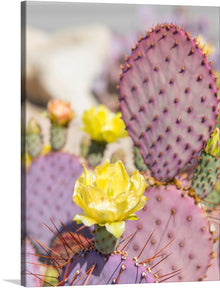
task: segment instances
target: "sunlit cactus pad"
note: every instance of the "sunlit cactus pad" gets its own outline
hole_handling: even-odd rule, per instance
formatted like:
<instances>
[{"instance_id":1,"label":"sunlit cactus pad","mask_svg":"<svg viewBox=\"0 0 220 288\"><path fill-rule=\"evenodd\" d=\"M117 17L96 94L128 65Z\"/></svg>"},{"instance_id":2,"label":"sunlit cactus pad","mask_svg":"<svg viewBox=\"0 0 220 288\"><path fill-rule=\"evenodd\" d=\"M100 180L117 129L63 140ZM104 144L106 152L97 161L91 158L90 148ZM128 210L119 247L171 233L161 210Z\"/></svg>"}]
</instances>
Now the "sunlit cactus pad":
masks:
<instances>
[{"instance_id":1,"label":"sunlit cactus pad","mask_svg":"<svg viewBox=\"0 0 220 288\"><path fill-rule=\"evenodd\" d=\"M135 145L139 148L144 161L147 166L152 172L154 177L162 181L166 181L170 180L189 162L196 152L202 149L216 123L217 111L217 90L216 81L213 72L209 63L196 41L192 40L189 33L175 25L165 25L157 25L156 28L149 31L144 36L139 38L138 43L132 50L130 57L126 57L127 61L122 69L120 84L120 105L122 113L122 117L125 122L127 130Z\"/></svg>"},{"instance_id":2,"label":"sunlit cactus pad","mask_svg":"<svg viewBox=\"0 0 220 288\"><path fill-rule=\"evenodd\" d=\"M72 201L72 198L75 182L81 174L83 170L83 168L79 161L78 157L67 153L56 152L39 157L36 161L33 162L28 171L26 177L26 220L27 218L26 227L27 233L30 237L34 237L39 241L48 246L54 235L43 223L51 227L56 231L55 227L52 224L51 219L59 229L61 226L60 220L65 224L72 222L73 216L82 210Z\"/></svg>"},{"instance_id":3,"label":"sunlit cactus pad","mask_svg":"<svg viewBox=\"0 0 220 288\"><path fill-rule=\"evenodd\" d=\"M179 274L169 279L168 281L197 281L203 279L210 263L213 243L212 236L209 230L209 223L202 209L195 205L192 198L185 194L181 190L177 190L175 186L170 185L166 187L163 186L148 188L144 195L150 198L145 207L137 213L139 221L127 221L126 228L124 235L126 237L135 230L137 233L127 249L128 255L133 256L139 255L146 242L146 235L149 235L148 242L141 256L141 259L149 258L158 253L159 257L154 259L149 263L151 267L159 262L161 263L152 270L154 272L160 269L159 276L181 269ZM161 260L166 257L166 260Z\"/></svg>"}]
</instances>

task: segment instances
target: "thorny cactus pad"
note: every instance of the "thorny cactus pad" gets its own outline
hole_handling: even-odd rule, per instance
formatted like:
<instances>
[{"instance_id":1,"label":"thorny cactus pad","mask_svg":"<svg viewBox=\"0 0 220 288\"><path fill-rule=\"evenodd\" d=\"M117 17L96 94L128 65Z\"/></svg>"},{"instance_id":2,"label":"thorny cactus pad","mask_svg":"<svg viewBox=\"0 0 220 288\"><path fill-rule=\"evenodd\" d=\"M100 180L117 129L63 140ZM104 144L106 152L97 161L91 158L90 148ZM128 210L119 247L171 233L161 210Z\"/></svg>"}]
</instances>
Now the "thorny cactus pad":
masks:
<instances>
[{"instance_id":1,"label":"thorny cactus pad","mask_svg":"<svg viewBox=\"0 0 220 288\"><path fill-rule=\"evenodd\" d=\"M189 197L185 192L179 190L174 186L170 185L166 187L162 186L149 188L144 192L149 199L146 206L137 213L139 220L135 222L129 221L126 225L126 229L124 234L124 238L134 231L138 231L127 250L129 256L132 257L140 254L146 240L146 235L151 235L141 257L140 261L147 255L149 257L156 254L164 247L168 245L165 251L160 252L156 262L166 258L166 261L161 261L159 275L167 273L167 271L174 271L181 268L179 275L172 277L169 281L197 281L203 279L210 263L211 259L213 243L212 235L209 230L209 224L206 218L203 210L195 205L193 198ZM149 264L155 266L155 258Z\"/></svg>"},{"instance_id":2,"label":"thorny cactus pad","mask_svg":"<svg viewBox=\"0 0 220 288\"><path fill-rule=\"evenodd\" d=\"M132 50L130 57L126 56L126 63L122 68L122 72L120 82L120 105L122 113L122 117L126 125L129 134L133 140L135 145L139 148L144 161L147 166L152 172L154 177L161 181L167 181L172 179L191 159L196 153L202 149L216 123L217 111L217 89L216 82L213 71L208 61L196 41L192 40L190 34L182 29L175 25L164 24L157 26L139 38L138 42Z\"/></svg>"},{"instance_id":3,"label":"thorny cactus pad","mask_svg":"<svg viewBox=\"0 0 220 288\"><path fill-rule=\"evenodd\" d=\"M195 193L202 199L203 199L209 195L212 191L218 180L220 180L220 165L219 158L215 156L210 155L204 152L203 152L201 156L199 158L198 163L195 169L192 180L192 188L195 189Z\"/></svg>"},{"instance_id":4,"label":"thorny cactus pad","mask_svg":"<svg viewBox=\"0 0 220 288\"><path fill-rule=\"evenodd\" d=\"M27 146L27 150L30 156L33 158L37 157L41 152L43 148L43 138L41 128L34 118L33 118L29 120L27 128L26 138Z\"/></svg>"},{"instance_id":5,"label":"thorny cactus pad","mask_svg":"<svg viewBox=\"0 0 220 288\"><path fill-rule=\"evenodd\" d=\"M203 199L205 204L208 208L211 208L211 210L215 208L216 208L216 206L220 204L220 180L218 180L215 185L213 189L208 195L208 196ZM217 217L214 217L218 219L218 215ZM218 209L215 210L218 212Z\"/></svg>"},{"instance_id":6,"label":"thorny cactus pad","mask_svg":"<svg viewBox=\"0 0 220 288\"><path fill-rule=\"evenodd\" d=\"M112 233L109 233L105 226L101 226L96 224L94 226L94 231L95 245L98 250L99 251L103 254L110 254L116 250L118 245L120 241L120 238L115 237Z\"/></svg>"},{"instance_id":7,"label":"thorny cactus pad","mask_svg":"<svg viewBox=\"0 0 220 288\"><path fill-rule=\"evenodd\" d=\"M54 240L51 246L52 247L52 251L50 252L51 256L55 258L57 263L61 265L65 263L66 261L73 253L76 254L80 252L82 247L85 249L89 248L89 242L87 238L82 234L80 235L76 232L65 231L65 232L59 234ZM59 255L59 257L56 256Z\"/></svg>"},{"instance_id":8,"label":"thorny cactus pad","mask_svg":"<svg viewBox=\"0 0 220 288\"><path fill-rule=\"evenodd\" d=\"M140 265L135 265L135 261L132 260L125 256L118 254L108 255L106 256L96 251L91 249L90 251L83 251L78 255L74 255L71 262L66 265L60 278L60 284L65 286L84 285L96 285L119 284L144 283L152 283L156 282L156 278L148 272L144 266Z\"/></svg>"},{"instance_id":9,"label":"thorny cactus pad","mask_svg":"<svg viewBox=\"0 0 220 288\"><path fill-rule=\"evenodd\" d=\"M63 127L59 125L52 125L50 129L50 139L51 147L53 151L57 151L61 150L64 146L66 142L67 134L67 128Z\"/></svg>"},{"instance_id":10,"label":"thorny cactus pad","mask_svg":"<svg viewBox=\"0 0 220 288\"><path fill-rule=\"evenodd\" d=\"M75 182L82 172L83 168L79 161L78 157L67 153L57 152L38 157L38 159L31 164L26 175L26 231L25 231L29 236L34 237L48 246L54 235L43 223L51 226L51 218L59 228L61 225L59 221L60 220L65 224L72 222L72 215L75 213L80 213L81 209L76 204L71 201Z\"/></svg>"}]
</instances>

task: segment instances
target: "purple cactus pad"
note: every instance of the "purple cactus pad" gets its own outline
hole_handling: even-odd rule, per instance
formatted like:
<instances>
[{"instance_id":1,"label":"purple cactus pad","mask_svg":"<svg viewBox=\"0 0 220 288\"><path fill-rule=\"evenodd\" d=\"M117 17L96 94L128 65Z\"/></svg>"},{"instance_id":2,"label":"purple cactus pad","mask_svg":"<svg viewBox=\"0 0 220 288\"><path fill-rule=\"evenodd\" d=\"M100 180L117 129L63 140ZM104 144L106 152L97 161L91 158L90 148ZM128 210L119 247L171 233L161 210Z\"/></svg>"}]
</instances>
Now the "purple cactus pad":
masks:
<instances>
[{"instance_id":1,"label":"purple cactus pad","mask_svg":"<svg viewBox=\"0 0 220 288\"><path fill-rule=\"evenodd\" d=\"M140 261L154 256L160 251L158 257L149 261L153 273L159 270L158 276L166 274L180 269L180 273L167 280L168 281L197 281L203 279L210 263L213 244L213 239L209 227L209 223L203 210L194 204L194 200L181 190L179 190L173 185L148 188L145 192L145 196L149 198L144 208L136 213L139 221L127 221L124 237L126 237L135 231L138 231L127 249L128 255L132 257L139 255L146 242L146 235L149 235L148 243L142 252ZM161 260L166 257L166 261ZM155 265L160 261L160 265Z\"/></svg>"},{"instance_id":2,"label":"purple cactus pad","mask_svg":"<svg viewBox=\"0 0 220 288\"><path fill-rule=\"evenodd\" d=\"M66 265L60 278L60 285L68 286L81 285L98 285L117 284L152 283L157 282L153 275L150 274L143 265L135 265L135 261L132 260L122 255L118 254L108 255L104 255L94 250L90 250L89 252L84 251L77 255L73 256L72 260Z\"/></svg>"},{"instance_id":3,"label":"purple cactus pad","mask_svg":"<svg viewBox=\"0 0 220 288\"><path fill-rule=\"evenodd\" d=\"M26 214L26 234L30 237L34 237L39 241L48 246L50 245L51 241L55 235L42 223L44 223L50 227L57 233L55 228L52 223L52 220L58 229L62 232L62 226L59 220L61 220L66 226L69 222L72 228L74 228L72 220L76 213L80 213L81 209L72 200L75 182L83 171L83 168L79 161L78 157L67 153L57 152L55 153L51 153L40 157L32 163L26 175Z\"/></svg>"},{"instance_id":4,"label":"purple cactus pad","mask_svg":"<svg viewBox=\"0 0 220 288\"><path fill-rule=\"evenodd\" d=\"M141 154L146 165L151 170L154 177L161 181L169 181L202 149L210 134L216 122L218 101L217 96L217 88L214 74L208 61L196 41L192 40L189 33L184 31L175 25L164 24L158 26L144 36L139 38L138 42L126 62L123 68L120 83L120 105L123 119L126 125L128 132L136 146L139 147Z\"/></svg>"}]
</instances>

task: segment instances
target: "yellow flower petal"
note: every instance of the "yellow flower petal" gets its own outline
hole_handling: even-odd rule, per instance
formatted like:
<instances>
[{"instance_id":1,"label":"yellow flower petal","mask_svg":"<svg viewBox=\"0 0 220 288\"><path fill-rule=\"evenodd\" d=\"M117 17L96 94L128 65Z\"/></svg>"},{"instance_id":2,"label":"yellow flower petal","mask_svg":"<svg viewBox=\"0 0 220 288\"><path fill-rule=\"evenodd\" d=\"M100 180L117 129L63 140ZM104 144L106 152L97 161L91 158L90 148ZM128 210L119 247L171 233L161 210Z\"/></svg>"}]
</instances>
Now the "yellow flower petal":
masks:
<instances>
[{"instance_id":1,"label":"yellow flower petal","mask_svg":"<svg viewBox=\"0 0 220 288\"><path fill-rule=\"evenodd\" d=\"M127 220L131 220L136 221L140 219L134 214L132 214L128 216L124 219Z\"/></svg>"},{"instance_id":2,"label":"yellow flower petal","mask_svg":"<svg viewBox=\"0 0 220 288\"><path fill-rule=\"evenodd\" d=\"M118 138L127 136L128 134L126 130L125 129L125 125L122 119L121 118L121 113L116 114L112 112L103 105L99 105L98 107L91 107L91 109L84 112L82 119L84 125L83 130L89 134L93 140L103 142L110 143L116 141Z\"/></svg>"},{"instance_id":3,"label":"yellow flower petal","mask_svg":"<svg viewBox=\"0 0 220 288\"><path fill-rule=\"evenodd\" d=\"M78 182L79 182L84 185L86 186L91 185L93 185L95 180L94 173L90 170L86 170L88 169L84 166L86 165L83 165L84 169L83 173L81 175L78 180Z\"/></svg>"},{"instance_id":4,"label":"yellow flower petal","mask_svg":"<svg viewBox=\"0 0 220 288\"><path fill-rule=\"evenodd\" d=\"M128 186L129 182L129 177L126 171L122 162L120 161L117 162L109 165L109 161L104 164L97 167L96 167L95 171L96 179L96 186L98 187L107 193L108 197L114 197L122 192L124 192Z\"/></svg>"},{"instance_id":5,"label":"yellow flower petal","mask_svg":"<svg viewBox=\"0 0 220 288\"><path fill-rule=\"evenodd\" d=\"M81 214L77 214L73 219L75 221L77 221L77 224L83 223L86 226L90 226L96 224L97 222L96 220L85 215Z\"/></svg>"},{"instance_id":6,"label":"yellow flower petal","mask_svg":"<svg viewBox=\"0 0 220 288\"><path fill-rule=\"evenodd\" d=\"M109 226L109 231L115 227L123 227L118 224L113 224L122 222L125 220L138 220L134 213L143 208L148 198L143 195L146 187L146 183L144 177L136 170L130 179L121 161L111 164L110 165L109 161L104 164L96 167L95 171L88 171L84 166L84 171L76 182L73 197L73 201L84 211L82 215L88 217L100 225L107 225L106 230Z\"/></svg>"},{"instance_id":7,"label":"yellow flower petal","mask_svg":"<svg viewBox=\"0 0 220 288\"><path fill-rule=\"evenodd\" d=\"M125 229L125 221L121 221L119 222L107 223L105 226L108 232L112 234L117 238L121 238L120 237L123 233Z\"/></svg>"},{"instance_id":8,"label":"yellow flower petal","mask_svg":"<svg viewBox=\"0 0 220 288\"><path fill-rule=\"evenodd\" d=\"M130 180L131 185L130 190L136 190L138 195L143 195L144 192L146 188L146 182L144 178L139 172L137 169L132 176Z\"/></svg>"},{"instance_id":9,"label":"yellow flower petal","mask_svg":"<svg viewBox=\"0 0 220 288\"><path fill-rule=\"evenodd\" d=\"M78 185L77 187L77 191L73 196L73 200L78 206L82 208L84 212L101 223L102 223L108 222L110 218L113 222L117 217L116 218L117 212L117 210L114 203L107 196L103 194L103 191L96 187L90 186L85 187L82 185Z\"/></svg>"}]
</instances>

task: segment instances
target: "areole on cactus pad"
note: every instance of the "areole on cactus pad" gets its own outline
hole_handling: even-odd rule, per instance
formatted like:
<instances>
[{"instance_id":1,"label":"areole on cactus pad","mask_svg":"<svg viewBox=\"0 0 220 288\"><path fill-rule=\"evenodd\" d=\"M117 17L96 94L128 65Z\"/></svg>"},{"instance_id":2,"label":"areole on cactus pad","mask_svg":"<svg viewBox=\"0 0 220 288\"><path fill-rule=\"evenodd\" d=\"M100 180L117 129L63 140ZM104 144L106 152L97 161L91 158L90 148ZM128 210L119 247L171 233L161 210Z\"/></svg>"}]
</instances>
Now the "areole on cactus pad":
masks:
<instances>
[{"instance_id":1,"label":"areole on cactus pad","mask_svg":"<svg viewBox=\"0 0 220 288\"><path fill-rule=\"evenodd\" d=\"M172 179L192 158L196 153L202 149L216 123L218 99L216 82L211 65L195 40L191 39L190 33L186 32L181 28L176 25L163 24L157 26L150 31L147 31L145 35L140 37L130 56L126 56L126 62L122 69L122 73L120 79L120 105L123 119L126 125L127 130L135 145L139 148L144 161L147 166L152 172L153 176L160 181L167 181Z\"/></svg>"}]
</instances>

